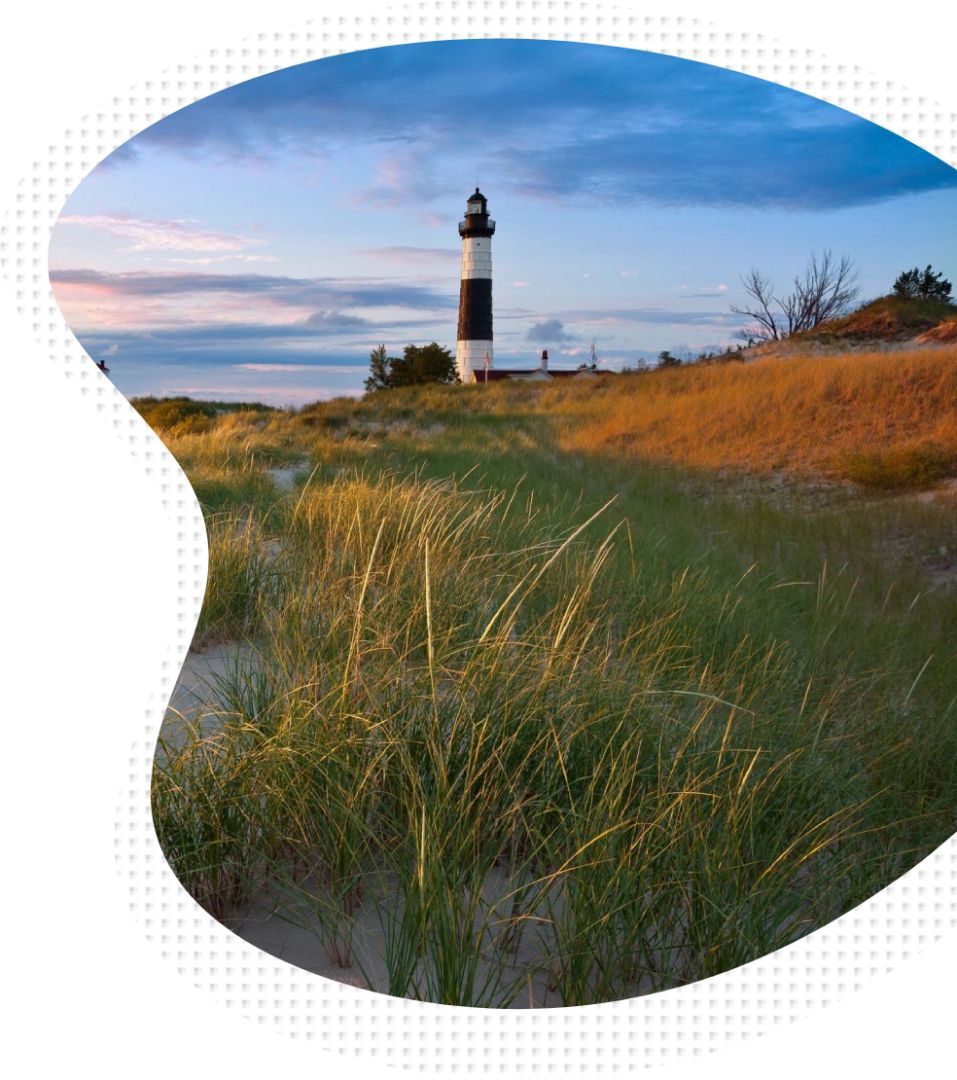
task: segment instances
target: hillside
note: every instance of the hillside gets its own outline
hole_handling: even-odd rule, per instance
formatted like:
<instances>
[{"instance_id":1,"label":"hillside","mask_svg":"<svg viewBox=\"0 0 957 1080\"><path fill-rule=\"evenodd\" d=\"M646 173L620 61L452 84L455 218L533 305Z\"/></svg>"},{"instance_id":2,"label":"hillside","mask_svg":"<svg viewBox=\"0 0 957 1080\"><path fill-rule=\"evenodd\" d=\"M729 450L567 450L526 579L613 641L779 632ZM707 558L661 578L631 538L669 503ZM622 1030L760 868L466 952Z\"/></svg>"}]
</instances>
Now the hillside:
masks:
<instances>
[{"instance_id":1,"label":"hillside","mask_svg":"<svg viewBox=\"0 0 957 1080\"><path fill-rule=\"evenodd\" d=\"M578 413L563 436L566 445L577 450L706 468L745 471L764 475L780 472L789 477L853 481L873 487L918 488L957 474L957 346L925 351L865 352L786 359L762 359L743 364L698 365L613 380L600 389L601 403L575 405L570 399L554 405Z\"/></svg>"},{"instance_id":2,"label":"hillside","mask_svg":"<svg viewBox=\"0 0 957 1080\"><path fill-rule=\"evenodd\" d=\"M312 405L297 414L296 423L361 438L393 431L417 432L421 452L446 453L437 432L454 427L456 444L465 437L476 446L505 439L519 457L523 443L552 446L552 452L579 455L589 462L638 462L792 481L849 481L875 488L918 490L957 474L957 347L942 348L691 365L657 371L606 376L600 379L533 385L506 381L489 387L421 388L370 396L356 402L340 400Z\"/></svg>"},{"instance_id":3,"label":"hillside","mask_svg":"<svg viewBox=\"0 0 957 1080\"><path fill-rule=\"evenodd\" d=\"M264 951L389 994L478 1007L578 1005L682 986L776 949L853 908L944 841L954 830L957 533L952 499L937 489L909 498L866 495L850 485L778 487L769 473L824 467L821 448L887 454L937 446L952 471L955 412L954 349L704 366L567 383L408 388L281 412L200 413L185 403L146 406L202 503L210 542L209 583L191 660L208 665L208 694L164 724L154 771L153 816L162 847L179 879L201 905Z\"/></svg>"},{"instance_id":4,"label":"hillside","mask_svg":"<svg viewBox=\"0 0 957 1080\"><path fill-rule=\"evenodd\" d=\"M797 355L818 355L849 350L872 350L952 343L957 342L957 305L942 301L907 299L888 294L864 304L846 316L826 321L814 329L795 334L785 340L752 347L745 354L749 357L789 357Z\"/></svg>"}]
</instances>

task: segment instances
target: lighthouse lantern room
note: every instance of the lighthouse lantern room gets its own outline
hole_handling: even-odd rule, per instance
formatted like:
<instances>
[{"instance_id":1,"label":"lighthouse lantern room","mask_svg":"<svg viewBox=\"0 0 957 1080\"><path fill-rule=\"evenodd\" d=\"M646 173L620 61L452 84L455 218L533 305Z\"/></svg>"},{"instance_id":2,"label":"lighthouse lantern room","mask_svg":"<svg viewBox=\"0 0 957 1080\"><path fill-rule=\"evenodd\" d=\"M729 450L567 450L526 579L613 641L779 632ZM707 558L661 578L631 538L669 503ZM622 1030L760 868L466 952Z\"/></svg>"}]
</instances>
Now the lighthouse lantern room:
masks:
<instances>
[{"instance_id":1,"label":"lighthouse lantern room","mask_svg":"<svg viewBox=\"0 0 957 1080\"><path fill-rule=\"evenodd\" d=\"M477 187L475 193L468 199L465 219L459 222L459 233L463 242L460 297L456 355L457 373L462 383L471 382L473 370L489 370L492 366L492 290L491 239L495 230L495 222L489 218L486 198Z\"/></svg>"}]
</instances>

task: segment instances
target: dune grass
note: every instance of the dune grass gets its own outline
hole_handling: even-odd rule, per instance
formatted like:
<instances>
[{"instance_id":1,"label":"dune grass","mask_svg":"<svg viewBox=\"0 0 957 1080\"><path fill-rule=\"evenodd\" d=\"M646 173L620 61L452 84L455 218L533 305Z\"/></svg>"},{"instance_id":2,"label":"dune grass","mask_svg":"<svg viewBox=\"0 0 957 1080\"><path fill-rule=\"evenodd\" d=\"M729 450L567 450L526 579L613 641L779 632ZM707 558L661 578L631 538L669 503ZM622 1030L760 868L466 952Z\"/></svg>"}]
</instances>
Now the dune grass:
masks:
<instances>
[{"instance_id":1,"label":"dune grass","mask_svg":"<svg viewBox=\"0 0 957 1080\"><path fill-rule=\"evenodd\" d=\"M564 405L584 415L568 434L568 447L702 467L769 472L776 469L841 479L860 479L860 459L905 452L915 461L933 459L937 469L922 482L957 473L957 347L932 350L764 360L746 364L707 365L629 377L624 386L611 378L592 395L601 400L585 405L570 397ZM911 468L898 468L904 487L919 481Z\"/></svg>"},{"instance_id":2,"label":"dune grass","mask_svg":"<svg viewBox=\"0 0 957 1080\"><path fill-rule=\"evenodd\" d=\"M933 586L928 566L954 538L953 511L938 501L819 499L798 491L786 500L638 458L629 444L597 434L630 418L642 430L649 395L665 410L671 397L706 395L751 371L758 399L771 387L758 364L621 379L616 388L507 386L487 393L437 387L320 405L267 419L220 418L211 429L169 437L188 474L234 493L206 504L212 558L203 629L250 643L215 689L217 706L176 739L161 739L154 775L154 822L171 867L192 895L220 920L263 895L315 936L317 949L382 992L455 1005L527 1004L531 977L544 973L558 1002L579 1005L660 990L705 978L790 943L872 895L955 830L957 614L952 593ZM298 484L284 493L268 481L268 465L305 459ZM837 403L850 375L841 364L815 384ZM933 366L918 384L947 388L947 377ZM929 389L923 415L944 414ZM894 398L872 390L869 409Z\"/></svg>"}]
</instances>

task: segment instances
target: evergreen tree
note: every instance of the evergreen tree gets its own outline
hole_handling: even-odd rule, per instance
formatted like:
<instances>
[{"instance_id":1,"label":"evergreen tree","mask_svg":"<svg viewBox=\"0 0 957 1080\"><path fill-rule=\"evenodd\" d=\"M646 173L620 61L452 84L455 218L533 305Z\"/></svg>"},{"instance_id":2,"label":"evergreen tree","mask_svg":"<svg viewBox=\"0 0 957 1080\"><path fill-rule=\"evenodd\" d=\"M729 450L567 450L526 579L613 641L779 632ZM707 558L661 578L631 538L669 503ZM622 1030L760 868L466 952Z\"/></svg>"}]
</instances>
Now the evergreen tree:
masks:
<instances>
[{"instance_id":1,"label":"evergreen tree","mask_svg":"<svg viewBox=\"0 0 957 1080\"><path fill-rule=\"evenodd\" d=\"M370 375L365 382L365 391L372 392L388 388L391 384L389 372L390 360L387 356L387 351L384 344L372 351L370 358Z\"/></svg>"},{"instance_id":2,"label":"evergreen tree","mask_svg":"<svg viewBox=\"0 0 957 1080\"><path fill-rule=\"evenodd\" d=\"M904 299L918 299L950 302L952 293L952 285L950 281L944 280L941 272L933 273L932 268L929 264L923 272L916 268L901 273L896 280L893 287L894 294Z\"/></svg>"}]
</instances>

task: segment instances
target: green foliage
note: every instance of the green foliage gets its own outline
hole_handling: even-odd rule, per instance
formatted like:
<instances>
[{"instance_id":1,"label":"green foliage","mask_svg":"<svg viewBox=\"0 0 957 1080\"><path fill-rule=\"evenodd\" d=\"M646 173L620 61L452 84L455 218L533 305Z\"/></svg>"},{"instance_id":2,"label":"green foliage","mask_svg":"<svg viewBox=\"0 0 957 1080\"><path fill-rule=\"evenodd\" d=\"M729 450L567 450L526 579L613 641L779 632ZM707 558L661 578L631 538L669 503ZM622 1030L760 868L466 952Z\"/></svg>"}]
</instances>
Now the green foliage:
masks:
<instances>
[{"instance_id":1,"label":"green foliage","mask_svg":"<svg viewBox=\"0 0 957 1080\"><path fill-rule=\"evenodd\" d=\"M660 369L680 366L683 362L681 358L672 354L669 350L664 350L659 353L657 367Z\"/></svg>"},{"instance_id":2,"label":"green foliage","mask_svg":"<svg viewBox=\"0 0 957 1080\"><path fill-rule=\"evenodd\" d=\"M957 455L940 447L928 446L904 447L847 455L841 463L841 473L846 478L867 487L888 490L918 490L957 473Z\"/></svg>"},{"instance_id":3,"label":"green foliage","mask_svg":"<svg viewBox=\"0 0 957 1080\"><path fill-rule=\"evenodd\" d=\"M796 341L864 341L875 340L888 341L905 340L936 327L941 321L954 318L954 307L948 301L933 297L907 296L892 293L865 303L848 315L823 323L814 330L793 336Z\"/></svg>"},{"instance_id":4,"label":"green foliage","mask_svg":"<svg viewBox=\"0 0 957 1080\"><path fill-rule=\"evenodd\" d=\"M919 299L949 302L952 295L952 283L944 279L942 272L934 272L929 264L923 271L916 267L900 274L894 283L893 292L897 296L909 299Z\"/></svg>"},{"instance_id":5,"label":"green foliage","mask_svg":"<svg viewBox=\"0 0 957 1080\"><path fill-rule=\"evenodd\" d=\"M184 396L157 398L152 396L130 398L130 404L154 430L175 434L199 433L210 430L212 423L218 416L246 412L262 414L274 414L280 410L260 403L232 402L212 402L197 400Z\"/></svg>"},{"instance_id":6,"label":"green foliage","mask_svg":"<svg viewBox=\"0 0 957 1080\"><path fill-rule=\"evenodd\" d=\"M370 353L370 375L365 382L365 388L367 392L372 392L390 387L390 367L391 361L387 354L386 346L382 344Z\"/></svg>"},{"instance_id":7,"label":"green foliage","mask_svg":"<svg viewBox=\"0 0 957 1080\"><path fill-rule=\"evenodd\" d=\"M208 402L196 401L185 396L159 399L153 397L133 398L131 403L149 425L157 430L168 431L176 430L184 433L208 430L210 421L216 414L216 406Z\"/></svg>"},{"instance_id":8,"label":"green foliage","mask_svg":"<svg viewBox=\"0 0 957 1080\"><path fill-rule=\"evenodd\" d=\"M370 354L370 374L364 386L367 392L429 384L453 384L456 379L454 359L449 350L433 342L425 346L407 345L401 358L387 356L386 348L382 344Z\"/></svg>"}]
</instances>

